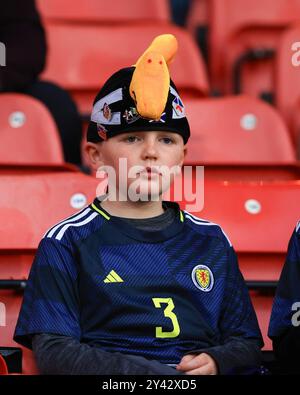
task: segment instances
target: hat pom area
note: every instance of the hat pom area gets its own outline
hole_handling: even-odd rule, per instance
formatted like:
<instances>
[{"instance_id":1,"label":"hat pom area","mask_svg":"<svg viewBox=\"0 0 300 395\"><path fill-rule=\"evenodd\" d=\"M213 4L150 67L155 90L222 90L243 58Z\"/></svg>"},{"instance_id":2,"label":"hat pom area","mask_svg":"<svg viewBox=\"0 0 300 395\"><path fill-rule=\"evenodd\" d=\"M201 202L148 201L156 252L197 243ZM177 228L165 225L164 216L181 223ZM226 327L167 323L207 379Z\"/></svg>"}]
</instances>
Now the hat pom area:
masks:
<instances>
[{"instance_id":1,"label":"hat pom area","mask_svg":"<svg viewBox=\"0 0 300 395\"><path fill-rule=\"evenodd\" d=\"M165 108L168 98L170 83L170 75L168 66L173 60L178 48L177 38L170 34L165 34L156 37L148 48L137 61L130 85L129 89L130 95L135 102L138 113L145 118L159 120Z\"/></svg>"}]
</instances>

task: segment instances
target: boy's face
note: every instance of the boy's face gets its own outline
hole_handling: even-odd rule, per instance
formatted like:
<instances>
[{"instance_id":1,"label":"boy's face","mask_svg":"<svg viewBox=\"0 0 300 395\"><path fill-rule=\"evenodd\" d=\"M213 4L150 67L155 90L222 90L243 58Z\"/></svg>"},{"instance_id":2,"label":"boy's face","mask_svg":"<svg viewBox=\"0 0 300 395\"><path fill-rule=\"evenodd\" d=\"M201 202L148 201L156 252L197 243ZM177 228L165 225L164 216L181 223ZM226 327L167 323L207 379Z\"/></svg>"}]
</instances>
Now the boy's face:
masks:
<instances>
[{"instance_id":1,"label":"boy's face","mask_svg":"<svg viewBox=\"0 0 300 395\"><path fill-rule=\"evenodd\" d=\"M144 131L139 132L129 132L118 135L100 143L87 143L87 152L92 166L95 171L101 166L109 166L115 170L116 180L116 190L124 196L123 192L126 188L127 198L132 201L128 195L128 191L135 191L146 200L156 199L170 187L176 173L182 165L187 150L182 137L176 133L164 131ZM124 171L124 164L128 167Z\"/></svg>"}]
</instances>

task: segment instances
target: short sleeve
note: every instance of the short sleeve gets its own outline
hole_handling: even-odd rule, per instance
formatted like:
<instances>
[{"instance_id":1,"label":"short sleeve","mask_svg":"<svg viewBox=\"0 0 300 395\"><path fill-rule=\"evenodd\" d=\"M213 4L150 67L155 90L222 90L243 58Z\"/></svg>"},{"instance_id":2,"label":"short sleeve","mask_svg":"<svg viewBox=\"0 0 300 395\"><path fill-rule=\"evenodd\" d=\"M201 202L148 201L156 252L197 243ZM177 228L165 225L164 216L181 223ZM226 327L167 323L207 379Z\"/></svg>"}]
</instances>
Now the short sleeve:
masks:
<instances>
[{"instance_id":1,"label":"short sleeve","mask_svg":"<svg viewBox=\"0 0 300 395\"><path fill-rule=\"evenodd\" d=\"M232 245L227 249L228 257L228 270L226 280L226 289L223 302L222 314L220 318L220 328L222 336L222 343L225 343L233 338L240 338L252 340L256 340L258 345L263 346L263 342L257 319L245 281L239 269L237 257Z\"/></svg>"},{"instance_id":2,"label":"short sleeve","mask_svg":"<svg viewBox=\"0 0 300 395\"><path fill-rule=\"evenodd\" d=\"M278 284L273 304L268 334L272 339L281 335L286 330L292 326L292 317L295 312L293 309L293 304L300 301L300 234L299 224L298 224L289 242L287 254L285 262Z\"/></svg>"},{"instance_id":3,"label":"short sleeve","mask_svg":"<svg viewBox=\"0 0 300 395\"><path fill-rule=\"evenodd\" d=\"M48 333L69 336L80 340L81 335L79 315L79 302L77 282L77 271L76 261L71 249L59 241L48 238L43 238L40 243L31 269L14 335L14 340L22 345L31 349L32 347L31 340L33 335L39 333Z\"/></svg>"}]
</instances>

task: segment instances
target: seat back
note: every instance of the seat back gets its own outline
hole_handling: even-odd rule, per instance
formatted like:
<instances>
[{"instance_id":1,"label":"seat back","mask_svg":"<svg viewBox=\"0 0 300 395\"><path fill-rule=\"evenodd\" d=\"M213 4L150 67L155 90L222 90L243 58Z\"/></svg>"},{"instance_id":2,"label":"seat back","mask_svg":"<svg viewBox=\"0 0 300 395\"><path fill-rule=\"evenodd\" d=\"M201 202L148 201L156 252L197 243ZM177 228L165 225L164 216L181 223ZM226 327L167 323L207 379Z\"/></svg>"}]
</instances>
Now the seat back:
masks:
<instances>
[{"instance_id":1,"label":"seat back","mask_svg":"<svg viewBox=\"0 0 300 395\"><path fill-rule=\"evenodd\" d=\"M288 241L299 216L300 181L265 182L234 182L204 181L204 191L195 173L186 175L183 169L183 189L190 183L194 195L186 196L190 189L183 190L180 204L186 208L188 203L191 213L195 215L221 225L228 235L236 250L243 253L286 253ZM193 202L197 197L198 205Z\"/></svg>"},{"instance_id":2,"label":"seat back","mask_svg":"<svg viewBox=\"0 0 300 395\"><path fill-rule=\"evenodd\" d=\"M69 0L37 0L38 9L42 17L47 21L54 21L77 22L85 23L89 22L106 23L130 23L138 21L153 21L160 22L169 20L169 4L168 0L149 0L145 1L135 0L114 0L109 4L104 0L76 0L76 2Z\"/></svg>"},{"instance_id":3,"label":"seat back","mask_svg":"<svg viewBox=\"0 0 300 395\"><path fill-rule=\"evenodd\" d=\"M247 96L242 95L222 98L196 99L191 98L185 101L187 115L191 128L191 137L187 147L186 163L207 165L212 164L235 164L239 165L252 164L290 164L296 162L296 154L287 127L277 111L264 102Z\"/></svg>"},{"instance_id":4,"label":"seat back","mask_svg":"<svg viewBox=\"0 0 300 395\"><path fill-rule=\"evenodd\" d=\"M294 0L288 1L284 0L211 0L210 5L211 35L210 34L211 56L210 62L212 78L214 87L221 88L222 92L233 93L233 78L234 68L239 68L238 59L243 63L247 53L248 59L240 74L241 86L241 92L257 96L263 92L269 92L273 90L274 80L274 51L277 47L278 37L288 25L299 20L300 10L300 0ZM252 49L260 50L254 55Z\"/></svg>"},{"instance_id":5,"label":"seat back","mask_svg":"<svg viewBox=\"0 0 300 395\"><path fill-rule=\"evenodd\" d=\"M300 48L300 25L296 25L285 31L282 35L279 42L278 47L276 67L276 78L275 82L276 92L276 105L286 121L292 133L292 137L295 144L297 143L300 137L300 121L299 117L300 99Z\"/></svg>"},{"instance_id":6,"label":"seat back","mask_svg":"<svg viewBox=\"0 0 300 395\"><path fill-rule=\"evenodd\" d=\"M259 325L262 333L264 342L264 346L263 350L268 351L273 350L272 342L268 335L268 329L274 297L274 291L259 292L257 291L251 291L250 294L251 300L257 316Z\"/></svg>"},{"instance_id":7,"label":"seat back","mask_svg":"<svg viewBox=\"0 0 300 395\"><path fill-rule=\"evenodd\" d=\"M0 175L0 189L2 192L0 198L0 215L2 220L0 226L0 249L5 250L36 250L39 241L45 232L51 225L81 209L93 199L96 193L97 180L91 177L78 172L64 172L58 173L44 172L44 173L25 175Z\"/></svg>"},{"instance_id":8,"label":"seat back","mask_svg":"<svg viewBox=\"0 0 300 395\"><path fill-rule=\"evenodd\" d=\"M63 153L59 136L55 123L50 114L43 104L34 98L22 94L10 93L0 94L0 131L1 135L0 154L0 165L44 165L48 166L55 165L62 165L64 162Z\"/></svg>"},{"instance_id":9,"label":"seat back","mask_svg":"<svg viewBox=\"0 0 300 395\"><path fill-rule=\"evenodd\" d=\"M224 182L207 180L201 181L201 174L194 171L192 174L183 169L183 178L178 177L169 192L165 195L178 202L182 208L198 217L220 225L224 229L235 249L241 258L241 266L247 280L255 280L274 281L278 280L281 269L287 249L289 238L299 217L300 181L264 182Z\"/></svg>"}]
</instances>

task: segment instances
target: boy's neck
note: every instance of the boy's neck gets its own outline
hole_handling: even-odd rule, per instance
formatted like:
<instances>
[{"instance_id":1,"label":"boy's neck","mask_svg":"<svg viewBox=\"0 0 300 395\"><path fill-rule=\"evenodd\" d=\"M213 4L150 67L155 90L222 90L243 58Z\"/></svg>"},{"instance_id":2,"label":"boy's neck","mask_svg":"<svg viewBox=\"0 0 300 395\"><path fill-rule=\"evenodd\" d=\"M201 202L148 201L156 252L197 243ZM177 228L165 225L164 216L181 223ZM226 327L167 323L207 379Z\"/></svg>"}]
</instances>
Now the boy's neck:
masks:
<instances>
[{"instance_id":1,"label":"boy's neck","mask_svg":"<svg viewBox=\"0 0 300 395\"><path fill-rule=\"evenodd\" d=\"M101 202L101 205L110 215L115 216L127 218L149 218L157 216L164 212L162 205L162 198L158 201L139 201L135 202L129 201L116 201L106 200Z\"/></svg>"}]
</instances>

